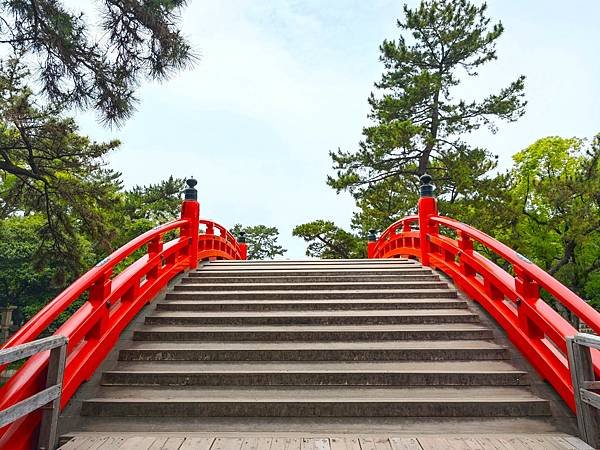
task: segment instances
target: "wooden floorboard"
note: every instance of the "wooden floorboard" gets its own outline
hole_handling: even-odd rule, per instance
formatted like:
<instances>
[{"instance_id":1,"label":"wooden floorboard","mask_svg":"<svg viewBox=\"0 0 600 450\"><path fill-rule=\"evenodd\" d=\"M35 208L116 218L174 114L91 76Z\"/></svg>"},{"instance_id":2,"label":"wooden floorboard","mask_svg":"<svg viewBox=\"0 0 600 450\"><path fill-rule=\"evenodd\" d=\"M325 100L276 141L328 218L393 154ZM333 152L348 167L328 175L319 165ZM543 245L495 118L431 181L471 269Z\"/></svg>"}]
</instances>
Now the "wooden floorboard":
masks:
<instances>
[{"instance_id":1,"label":"wooden floorboard","mask_svg":"<svg viewBox=\"0 0 600 450\"><path fill-rule=\"evenodd\" d=\"M497 435L442 436L434 435L412 436L370 436L310 437L306 438L281 436L217 437L179 434L175 435L155 434L149 433L145 435L119 435L88 433L75 434L60 450L177 450L392 450L558 450L587 450L592 449L576 437L561 434Z\"/></svg>"}]
</instances>

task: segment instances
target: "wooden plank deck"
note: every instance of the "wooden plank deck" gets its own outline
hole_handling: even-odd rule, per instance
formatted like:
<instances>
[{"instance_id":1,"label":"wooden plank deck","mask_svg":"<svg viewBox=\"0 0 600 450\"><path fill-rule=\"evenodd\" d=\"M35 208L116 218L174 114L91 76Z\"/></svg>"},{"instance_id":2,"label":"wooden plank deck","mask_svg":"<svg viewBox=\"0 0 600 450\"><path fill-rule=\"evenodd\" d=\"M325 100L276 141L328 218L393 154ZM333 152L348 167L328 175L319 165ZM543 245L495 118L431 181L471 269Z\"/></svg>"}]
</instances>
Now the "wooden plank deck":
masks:
<instances>
[{"instance_id":1,"label":"wooden plank deck","mask_svg":"<svg viewBox=\"0 0 600 450\"><path fill-rule=\"evenodd\" d=\"M268 436L241 437L174 434L170 435L150 433L144 435L126 434L119 435L91 433L81 433L75 435L59 449L64 450L107 450L111 449L128 450L132 449L141 450L314 450L441 450L445 449L458 450L502 450L506 449L527 450L594 450L578 438L565 434L487 435L465 435L443 436L433 435L411 436L350 436L328 437Z\"/></svg>"}]
</instances>

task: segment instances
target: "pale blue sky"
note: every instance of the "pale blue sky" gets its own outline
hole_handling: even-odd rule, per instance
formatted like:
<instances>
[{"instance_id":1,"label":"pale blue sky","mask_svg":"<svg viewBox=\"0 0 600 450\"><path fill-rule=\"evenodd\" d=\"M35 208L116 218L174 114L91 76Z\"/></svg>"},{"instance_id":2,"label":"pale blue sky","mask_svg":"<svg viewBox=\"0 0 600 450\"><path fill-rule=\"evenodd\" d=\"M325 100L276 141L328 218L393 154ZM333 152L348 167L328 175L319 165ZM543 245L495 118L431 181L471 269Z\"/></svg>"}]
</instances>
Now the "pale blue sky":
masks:
<instances>
[{"instance_id":1,"label":"pale blue sky","mask_svg":"<svg viewBox=\"0 0 600 450\"><path fill-rule=\"evenodd\" d=\"M383 39L397 37L396 18L400 16L403 2L387 0L220 0L215 2L192 0L183 17L183 29L202 58L195 67L164 83L145 83L139 91L138 112L119 130L102 129L92 114L78 114L83 131L98 140L118 137L124 145L109 158L112 166L122 172L127 185L152 183L172 175L183 177L194 175L198 180L202 215L229 226L237 222L249 225L261 223L278 226L288 257L303 257L305 244L290 234L294 225L318 218L331 219L341 226L348 226L354 205L348 194L337 195L324 183L331 166L328 149L355 149L368 112L367 97L382 70L377 49ZM553 135L589 137L600 131L600 0L492 0L488 2L490 16L503 22L506 30L498 45L498 60L482 70L479 78L461 89L464 96L478 98L509 83L520 74L526 74L527 114L518 123L502 125L496 135L481 131L470 140L500 155L502 167L510 166L510 156L542 136Z\"/></svg>"}]
</instances>

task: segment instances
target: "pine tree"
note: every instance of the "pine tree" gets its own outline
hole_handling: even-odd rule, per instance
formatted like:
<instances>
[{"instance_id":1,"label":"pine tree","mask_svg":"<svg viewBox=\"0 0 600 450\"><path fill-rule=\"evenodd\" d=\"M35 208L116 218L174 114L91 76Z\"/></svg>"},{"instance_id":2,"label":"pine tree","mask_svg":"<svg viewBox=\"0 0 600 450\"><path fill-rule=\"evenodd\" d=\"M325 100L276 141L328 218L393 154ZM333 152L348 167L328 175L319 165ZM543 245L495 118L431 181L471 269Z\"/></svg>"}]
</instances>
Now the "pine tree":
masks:
<instances>
[{"instance_id":1,"label":"pine tree","mask_svg":"<svg viewBox=\"0 0 600 450\"><path fill-rule=\"evenodd\" d=\"M28 62L30 71L39 75L37 79L45 95L52 103L96 109L104 120L110 123L119 122L132 114L136 99L134 95L135 89L143 78L164 79L173 71L182 68L193 60L191 48L178 29L179 15L187 0L112 0L98 1L99 22L67 6L60 0L20 0L0 2L0 43L4 53Z\"/></svg>"},{"instance_id":2,"label":"pine tree","mask_svg":"<svg viewBox=\"0 0 600 450\"><path fill-rule=\"evenodd\" d=\"M350 152L339 150L331 153L337 175L328 179L328 184L338 191L346 190L353 194L364 216L374 206L378 211L383 203L390 213L380 226L407 212L406 206L415 204L417 176L429 171L436 181L438 195L452 202L473 187L473 183L487 174L496 164L496 159L487 150L470 146L465 139L466 134L485 126L496 132L496 120L515 121L525 113L524 76L519 77L505 88L478 101L455 100L456 89L468 78L476 76L480 67L496 58L495 46L504 29L501 23L492 24L486 16L486 5L476 6L466 0L425 0L415 9L404 6L404 19L397 21L401 34L397 41L385 40L379 49L385 70L380 81L375 84L377 94L372 93L368 101L371 107L370 119L375 123L363 129L364 140L360 142L358 151ZM368 217L355 217L355 225L368 224Z\"/></svg>"}]
</instances>

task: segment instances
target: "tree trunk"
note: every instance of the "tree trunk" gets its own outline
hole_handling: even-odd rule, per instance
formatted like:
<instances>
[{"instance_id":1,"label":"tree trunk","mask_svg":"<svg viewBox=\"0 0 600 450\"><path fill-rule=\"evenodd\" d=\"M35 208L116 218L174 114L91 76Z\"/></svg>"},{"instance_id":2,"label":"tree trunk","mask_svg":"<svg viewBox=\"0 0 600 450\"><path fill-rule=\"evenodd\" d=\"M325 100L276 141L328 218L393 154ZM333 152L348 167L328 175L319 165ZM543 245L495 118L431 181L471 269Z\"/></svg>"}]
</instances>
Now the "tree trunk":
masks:
<instances>
[{"instance_id":1,"label":"tree trunk","mask_svg":"<svg viewBox=\"0 0 600 450\"><path fill-rule=\"evenodd\" d=\"M429 166L429 159L434 147L437 142L437 138L439 123L439 88L434 95L433 101L431 123L430 130L430 134L424 150L419 159L418 175L420 176L426 173Z\"/></svg>"}]
</instances>

